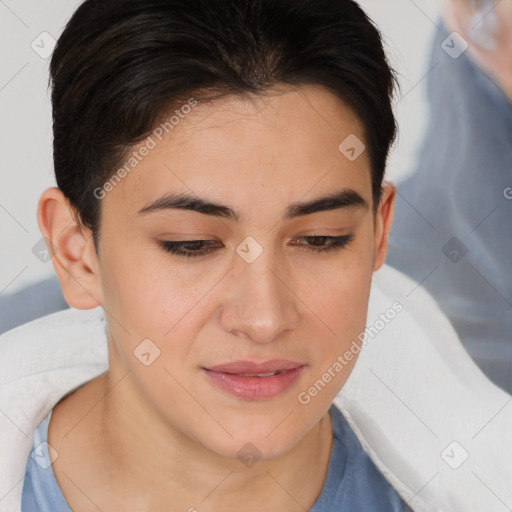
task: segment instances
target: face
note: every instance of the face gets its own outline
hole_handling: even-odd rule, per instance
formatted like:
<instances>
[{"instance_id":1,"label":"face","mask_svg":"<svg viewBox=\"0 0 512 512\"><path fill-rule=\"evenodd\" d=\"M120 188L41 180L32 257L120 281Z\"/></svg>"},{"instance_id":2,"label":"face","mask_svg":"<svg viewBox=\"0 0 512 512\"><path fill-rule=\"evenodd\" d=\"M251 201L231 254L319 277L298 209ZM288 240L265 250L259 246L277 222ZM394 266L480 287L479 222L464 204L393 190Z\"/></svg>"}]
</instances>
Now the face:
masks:
<instances>
[{"instance_id":1,"label":"face","mask_svg":"<svg viewBox=\"0 0 512 512\"><path fill-rule=\"evenodd\" d=\"M155 145L129 174L107 192L101 202L101 229L99 234L98 287L107 316L111 372L129 372L128 378L142 404L174 430L212 452L234 458L245 443L251 442L268 459L289 451L319 422L352 370L356 357L335 371L333 366L364 330L372 272L383 263L393 195L385 192L389 204L373 216L369 156L366 150L357 158L338 147L351 134L364 142L363 127L351 110L323 88L307 86L296 90L284 89L253 98L230 97L194 107L161 141L153 135ZM312 395L308 391L319 379L326 385ZM287 370L275 376L248 376L276 371ZM170 200L177 195L184 196L179 204ZM197 202L182 200L186 195ZM323 375L330 370L330 380Z\"/></svg>"}]
</instances>

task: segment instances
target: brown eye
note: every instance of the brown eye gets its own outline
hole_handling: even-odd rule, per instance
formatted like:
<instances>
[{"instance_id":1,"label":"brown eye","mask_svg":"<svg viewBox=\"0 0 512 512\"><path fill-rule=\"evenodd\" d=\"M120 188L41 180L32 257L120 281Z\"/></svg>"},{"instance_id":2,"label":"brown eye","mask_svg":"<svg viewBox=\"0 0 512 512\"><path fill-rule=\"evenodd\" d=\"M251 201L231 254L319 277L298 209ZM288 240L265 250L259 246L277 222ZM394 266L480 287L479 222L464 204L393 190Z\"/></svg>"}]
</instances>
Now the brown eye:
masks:
<instances>
[{"instance_id":1,"label":"brown eye","mask_svg":"<svg viewBox=\"0 0 512 512\"><path fill-rule=\"evenodd\" d=\"M208 254L215 249L215 242L211 240L188 240L186 241L163 241L161 244L163 249L167 252L183 257L199 257Z\"/></svg>"},{"instance_id":2,"label":"brown eye","mask_svg":"<svg viewBox=\"0 0 512 512\"><path fill-rule=\"evenodd\" d=\"M345 246L354 239L354 235L352 234L334 237L332 236L305 236L293 238L293 245L302 245L296 241L304 240L307 242L306 246L308 251L315 252L323 252L332 251L343 248Z\"/></svg>"}]
</instances>

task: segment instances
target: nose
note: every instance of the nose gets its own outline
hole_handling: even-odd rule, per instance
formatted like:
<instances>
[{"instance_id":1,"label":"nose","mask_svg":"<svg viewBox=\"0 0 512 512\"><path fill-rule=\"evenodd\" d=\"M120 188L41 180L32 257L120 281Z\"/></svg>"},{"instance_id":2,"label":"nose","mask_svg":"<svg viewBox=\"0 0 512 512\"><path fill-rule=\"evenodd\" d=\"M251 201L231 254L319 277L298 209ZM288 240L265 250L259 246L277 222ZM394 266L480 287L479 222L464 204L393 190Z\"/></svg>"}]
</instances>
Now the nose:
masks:
<instances>
[{"instance_id":1,"label":"nose","mask_svg":"<svg viewBox=\"0 0 512 512\"><path fill-rule=\"evenodd\" d=\"M230 273L229 290L222 308L221 321L224 330L241 337L248 338L258 343L268 343L273 341L283 332L297 327L300 317L298 306L299 300L294 290L292 281L284 269L276 265L276 260L270 251L264 251L256 261L248 263L241 258L236 258L234 271Z\"/></svg>"}]
</instances>

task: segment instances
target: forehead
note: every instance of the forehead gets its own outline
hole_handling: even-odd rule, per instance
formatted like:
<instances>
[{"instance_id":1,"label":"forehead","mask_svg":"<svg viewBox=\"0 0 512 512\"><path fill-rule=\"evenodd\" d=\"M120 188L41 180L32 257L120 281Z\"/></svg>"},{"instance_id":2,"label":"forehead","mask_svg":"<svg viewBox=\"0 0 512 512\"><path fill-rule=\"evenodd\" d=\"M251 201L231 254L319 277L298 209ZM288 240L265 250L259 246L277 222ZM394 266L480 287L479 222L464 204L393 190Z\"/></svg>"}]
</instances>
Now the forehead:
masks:
<instances>
[{"instance_id":1,"label":"forehead","mask_svg":"<svg viewBox=\"0 0 512 512\"><path fill-rule=\"evenodd\" d=\"M324 87L313 85L303 85L299 87L279 85L262 94L231 95L208 102L200 101L189 114L183 117L170 133L164 135L164 140L176 144L192 144L195 137L203 137L203 143L210 141L214 146L229 133L226 143L232 142L231 149L236 150L235 141L243 142L246 147L251 140L260 147L265 140L273 140L273 144L264 148L269 152L288 147L290 143L296 142L295 152L300 154L301 148L307 149L314 144L319 151L325 150L329 152L342 134L356 134L364 139L364 127L355 113L340 99ZM300 142L312 142L303 147ZM322 139L324 144L319 144Z\"/></svg>"},{"instance_id":2,"label":"forehead","mask_svg":"<svg viewBox=\"0 0 512 512\"><path fill-rule=\"evenodd\" d=\"M255 205L265 208L278 201L280 208L311 193L324 193L341 186L352 187L371 203L371 184L370 165L367 151L363 151L357 159L347 158L343 141L360 141L359 152L365 143L363 125L352 110L333 94L323 88L315 86L303 86L299 88L277 87L263 95L245 96L230 96L207 102L199 102L191 109L185 109L162 129L134 148L140 159L108 196L105 202L134 213L148 202L170 191L212 196L225 204L237 202L238 210ZM144 146L152 148L140 158L141 150Z\"/></svg>"}]
</instances>

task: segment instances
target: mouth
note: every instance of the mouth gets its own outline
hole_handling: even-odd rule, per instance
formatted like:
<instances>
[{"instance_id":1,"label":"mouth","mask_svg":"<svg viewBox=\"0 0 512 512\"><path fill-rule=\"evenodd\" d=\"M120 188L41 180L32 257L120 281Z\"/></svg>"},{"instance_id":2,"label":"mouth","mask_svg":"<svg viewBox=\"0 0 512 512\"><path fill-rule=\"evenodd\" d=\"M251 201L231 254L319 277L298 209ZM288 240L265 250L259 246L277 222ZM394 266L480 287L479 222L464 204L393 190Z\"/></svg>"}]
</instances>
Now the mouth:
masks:
<instances>
[{"instance_id":1,"label":"mouth","mask_svg":"<svg viewBox=\"0 0 512 512\"><path fill-rule=\"evenodd\" d=\"M281 359L274 359L258 363L258 362L247 360L241 360L211 367L205 369L212 371L241 375L253 376L260 375L265 376L294 369L305 365L304 363Z\"/></svg>"},{"instance_id":2,"label":"mouth","mask_svg":"<svg viewBox=\"0 0 512 512\"><path fill-rule=\"evenodd\" d=\"M209 368L201 368L204 374L209 377L209 381L218 389L240 398L248 400L267 400L281 394L289 389L306 367L304 363L282 360L273 360L262 363L257 363L250 361L239 361Z\"/></svg>"},{"instance_id":3,"label":"mouth","mask_svg":"<svg viewBox=\"0 0 512 512\"><path fill-rule=\"evenodd\" d=\"M237 375L241 377L260 377L260 378L273 376L279 374L283 373L289 370L279 370L277 371L260 374L253 374L245 373L235 374L233 375Z\"/></svg>"}]
</instances>

